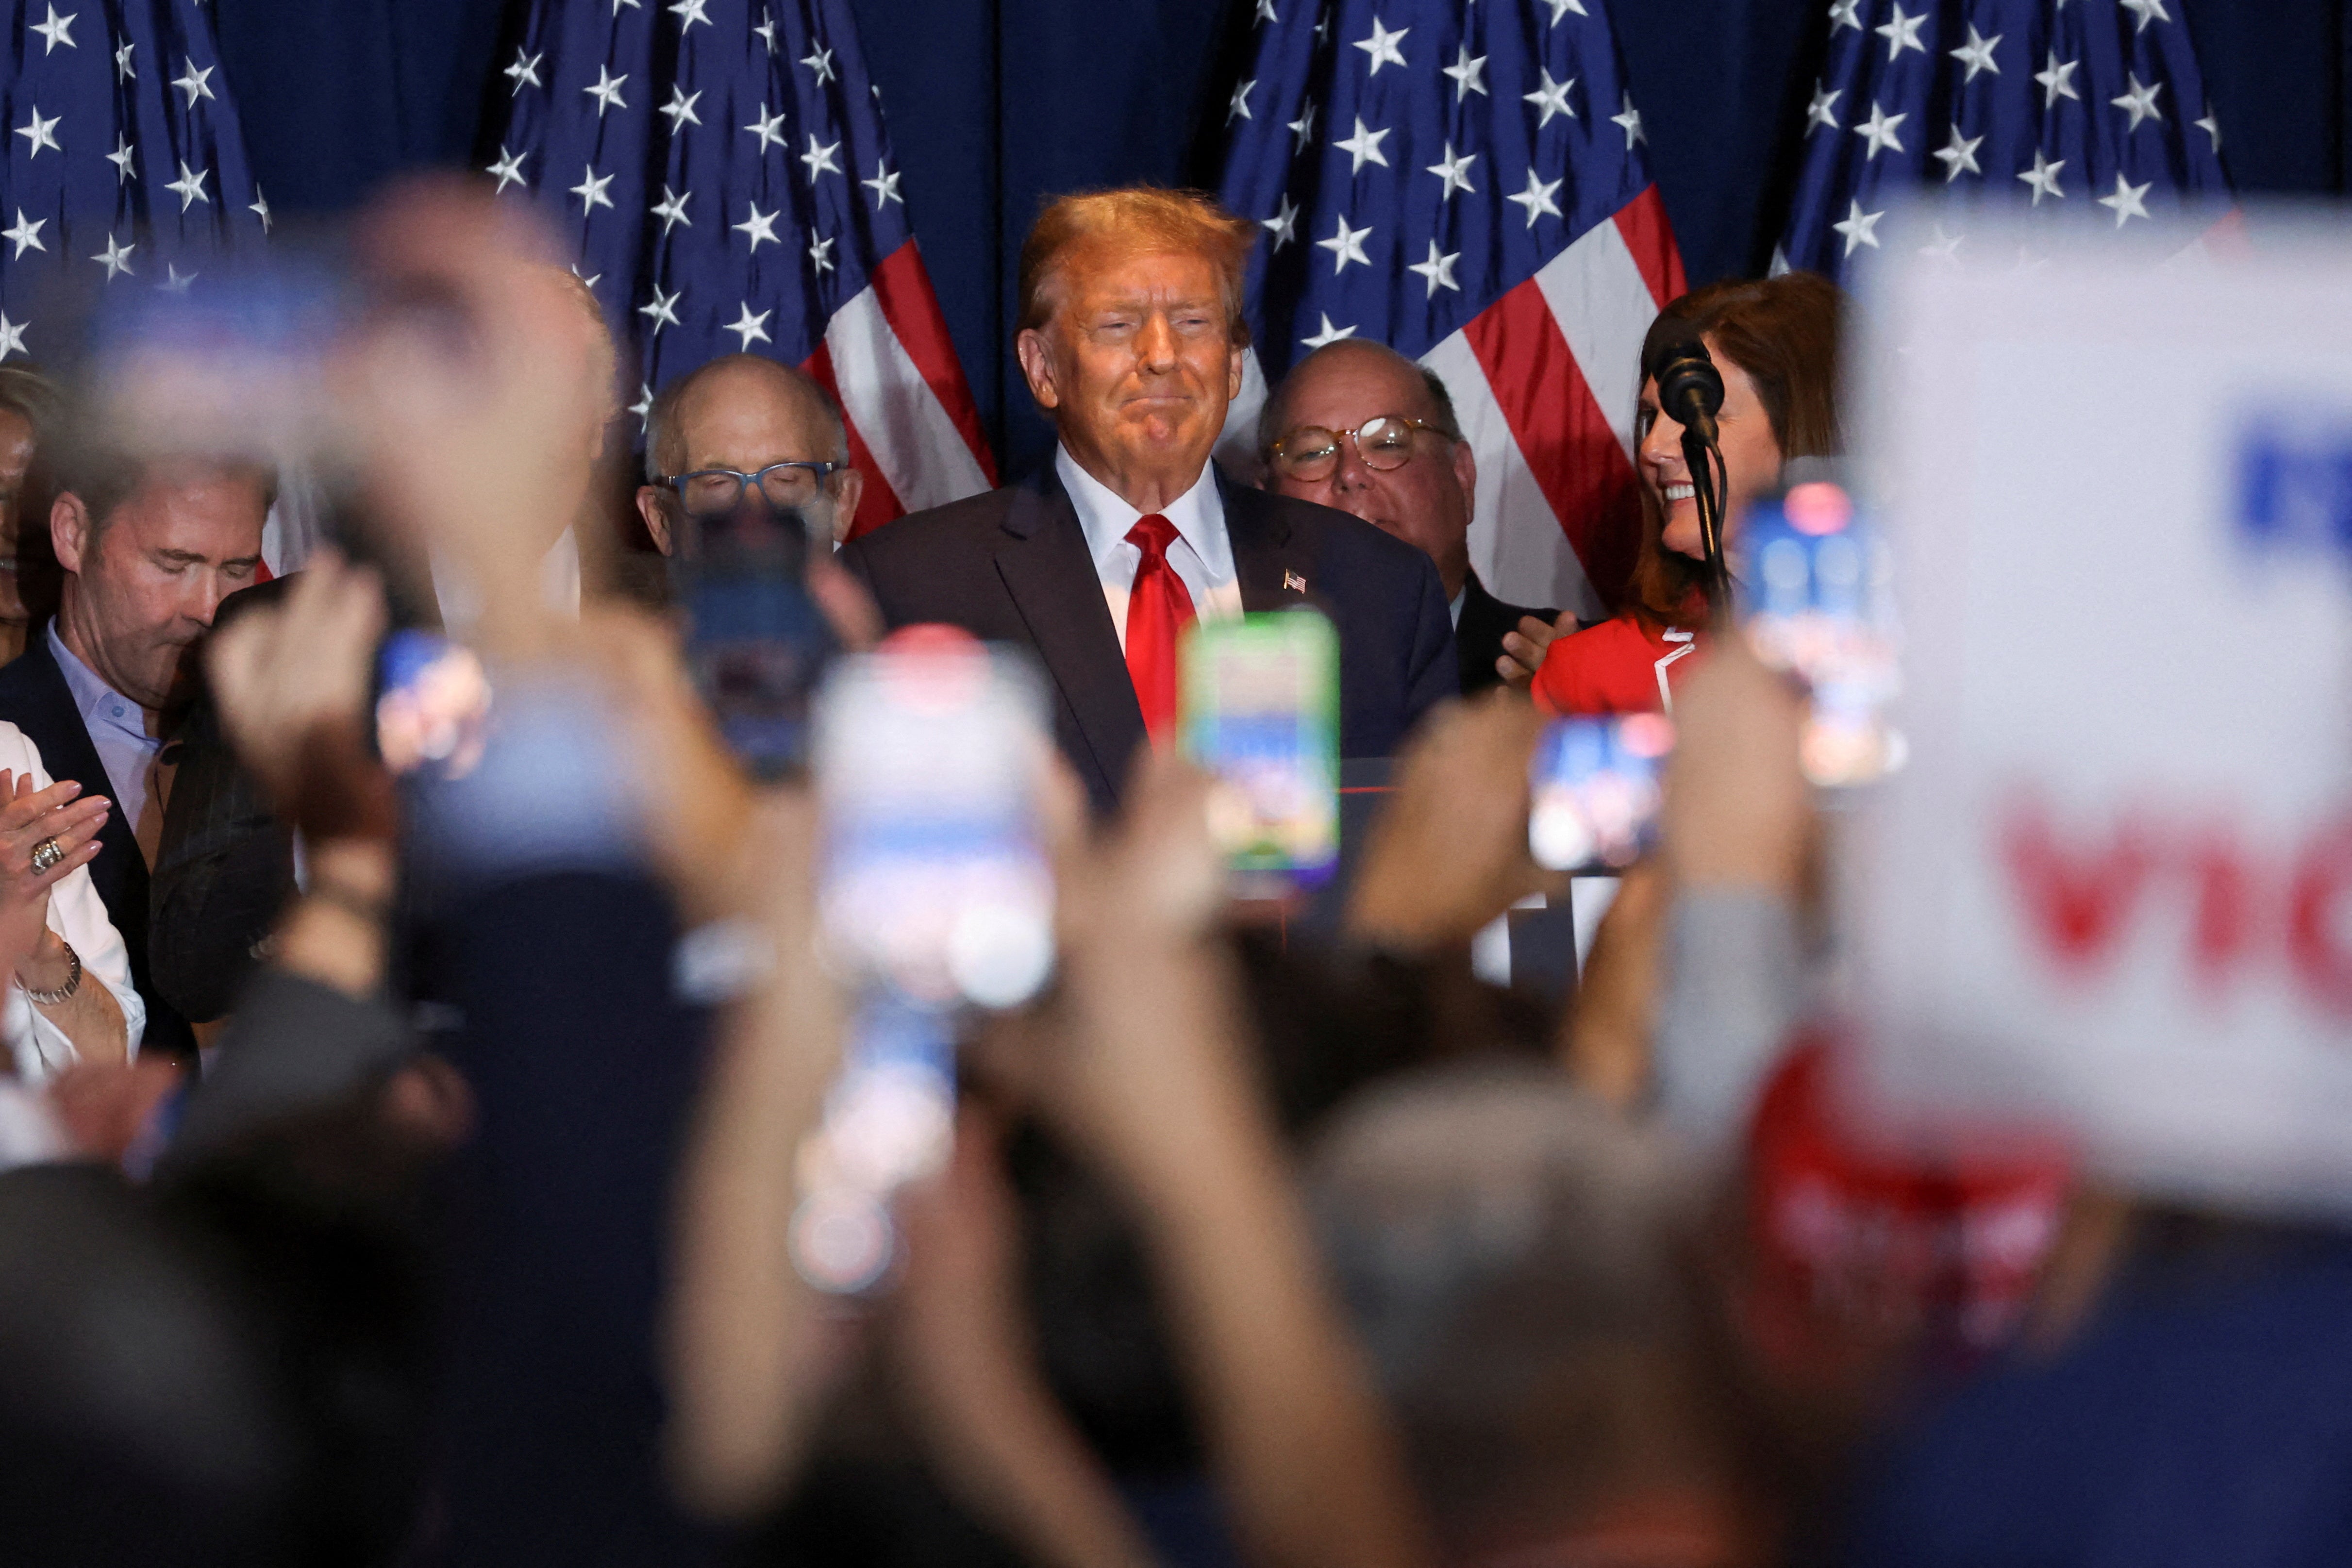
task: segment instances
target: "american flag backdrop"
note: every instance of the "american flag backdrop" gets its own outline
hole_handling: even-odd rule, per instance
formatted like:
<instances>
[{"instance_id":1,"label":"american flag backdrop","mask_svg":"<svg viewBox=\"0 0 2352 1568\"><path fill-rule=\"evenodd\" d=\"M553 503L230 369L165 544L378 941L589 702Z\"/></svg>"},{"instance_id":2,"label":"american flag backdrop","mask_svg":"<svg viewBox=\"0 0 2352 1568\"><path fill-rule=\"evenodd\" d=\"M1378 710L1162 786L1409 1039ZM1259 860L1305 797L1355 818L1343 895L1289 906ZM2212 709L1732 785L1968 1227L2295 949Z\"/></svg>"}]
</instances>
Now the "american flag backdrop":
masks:
<instances>
[{"instance_id":1,"label":"american flag backdrop","mask_svg":"<svg viewBox=\"0 0 2352 1568\"><path fill-rule=\"evenodd\" d=\"M510 111L491 174L500 191L530 195L560 218L576 242L576 268L638 347L640 418L660 385L719 355L745 350L803 367L835 391L848 420L853 459L868 478L856 530L990 488L993 471L975 410L913 237L904 195L846 0L532 0L519 48L503 68Z\"/></svg>"},{"instance_id":2,"label":"american flag backdrop","mask_svg":"<svg viewBox=\"0 0 2352 1568\"><path fill-rule=\"evenodd\" d=\"M1480 469L1471 555L1483 582L1506 599L1598 612L1625 578L1634 544L1630 446L1643 336L1659 307L1685 289L1680 258L1642 153L1643 126L1624 79L1603 0L1256 0L1255 52L1224 111L1230 138L1220 188L1226 204L1263 226L1248 279L1255 365L1228 437L1254 426L1265 386L1316 345L1347 335L1382 341L1438 373L1454 399Z\"/></svg>"},{"instance_id":3,"label":"american flag backdrop","mask_svg":"<svg viewBox=\"0 0 2352 1568\"><path fill-rule=\"evenodd\" d=\"M1810 96L1801 180L1773 269L1810 268L1841 279L1857 258L1881 246L1877 226L1895 198L1916 187L1943 195L1930 243L1948 252L1966 243L1967 210L1979 202L2039 209L2055 221L2090 221L2111 229L2227 196L2220 128L2206 100L2180 0L1834 0L1824 73Z\"/></svg>"},{"instance_id":4,"label":"american flag backdrop","mask_svg":"<svg viewBox=\"0 0 2352 1568\"><path fill-rule=\"evenodd\" d=\"M0 362L23 357L56 363L74 348L76 305L98 290L152 288L184 291L223 247L261 239L271 221L266 198L255 184L205 10L196 0L15 0L6 31L9 48L0 79L0 114L8 128L5 181L0 181Z\"/></svg>"}]
</instances>

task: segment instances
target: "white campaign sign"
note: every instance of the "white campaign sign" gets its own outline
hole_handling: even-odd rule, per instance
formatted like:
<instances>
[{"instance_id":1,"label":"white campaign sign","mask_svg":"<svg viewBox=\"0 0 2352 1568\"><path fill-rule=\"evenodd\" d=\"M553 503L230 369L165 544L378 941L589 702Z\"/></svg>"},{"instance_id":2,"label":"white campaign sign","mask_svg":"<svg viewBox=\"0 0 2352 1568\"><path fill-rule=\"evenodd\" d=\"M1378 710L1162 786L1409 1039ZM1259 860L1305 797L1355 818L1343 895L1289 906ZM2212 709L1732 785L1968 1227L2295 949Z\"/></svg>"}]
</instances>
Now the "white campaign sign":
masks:
<instances>
[{"instance_id":1,"label":"white campaign sign","mask_svg":"<svg viewBox=\"0 0 2352 1568\"><path fill-rule=\"evenodd\" d=\"M1900 723L1912 758L1858 821L1846 908L1875 1081L1888 1109L2045 1118L2076 1137L2094 1168L2143 1190L2227 1204L2352 1210L2352 229L2302 229L2226 264L2155 265L2180 238L2151 237L2151 251L2063 247L2021 268L2019 240L1972 233L1968 247L1998 264L1954 266L1892 239L1865 311L1863 449L1897 552L1907 659Z\"/></svg>"}]
</instances>

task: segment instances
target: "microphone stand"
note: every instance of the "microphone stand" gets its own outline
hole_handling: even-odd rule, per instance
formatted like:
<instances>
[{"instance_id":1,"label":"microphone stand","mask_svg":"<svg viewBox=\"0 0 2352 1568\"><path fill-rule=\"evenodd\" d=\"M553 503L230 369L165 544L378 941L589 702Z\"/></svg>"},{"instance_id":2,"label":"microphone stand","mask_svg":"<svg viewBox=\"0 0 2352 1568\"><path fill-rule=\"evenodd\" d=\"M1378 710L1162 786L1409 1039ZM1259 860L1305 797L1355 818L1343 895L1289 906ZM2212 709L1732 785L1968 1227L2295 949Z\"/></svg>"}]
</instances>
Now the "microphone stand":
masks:
<instances>
[{"instance_id":1,"label":"microphone stand","mask_svg":"<svg viewBox=\"0 0 2352 1568\"><path fill-rule=\"evenodd\" d=\"M1652 326L1652 342L1645 343L1645 370L1656 385L1661 412L1682 426L1680 440L1699 519L1707 596L1717 630L1727 625L1731 613L1731 586L1723 542L1724 509L1729 476L1720 452L1716 416L1724 399L1724 383L1701 334L1688 325L1662 319Z\"/></svg>"},{"instance_id":2,"label":"microphone stand","mask_svg":"<svg viewBox=\"0 0 2352 1568\"><path fill-rule=\"evenodd\" d=\"M1727 625L1732 614L1732 590L1722 535L1724 491L1727 487L1727 469L1719 452L1713 419L1705 416L1683 429L1681 446L1694 487L1694 498L1698 511L1707 592L1716 621Z\"/></svg>"}]
</instances>

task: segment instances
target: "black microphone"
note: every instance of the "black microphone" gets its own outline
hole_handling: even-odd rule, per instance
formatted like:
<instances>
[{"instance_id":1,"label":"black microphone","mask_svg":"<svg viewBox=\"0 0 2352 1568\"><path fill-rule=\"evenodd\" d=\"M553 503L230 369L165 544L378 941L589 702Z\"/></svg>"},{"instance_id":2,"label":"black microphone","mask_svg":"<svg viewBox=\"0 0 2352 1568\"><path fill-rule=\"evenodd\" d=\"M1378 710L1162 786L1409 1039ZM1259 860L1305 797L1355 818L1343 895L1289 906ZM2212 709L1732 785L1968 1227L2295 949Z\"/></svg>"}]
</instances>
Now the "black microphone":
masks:
<instances>
[{"instance_id":1,"label":"black microphone","mask_svg":"<svg viewBox=\"0 0 2352 1568\"><path fill-rule=\"evenodd\" d=\"M1715 416L1722 405L1725 393L1723 380L1697 330L1663 317L1653 326L1644 368L1646 375L1656 383L1661 411L1711 447L1717 439Z\"/></svg>"},{"instance_id":2,"label":"black microphone","mask_svg":"<svg viewBox=\"0 0 2352 1568\"><path fill-rule=\"evenodd\" d=\"M1662 316L1654 324L1644 344L1644 372L1655 383L1661 412L1683 426L1681 445L1694 489L1707 574L1707 595L1717 617L1728 616L1731 610L1731 586L1722 538L1724 493L1717 481L1722 467L1715 416L1724 402L1724 382L1697 329L1686 322Z\"/></svg>"}]
</instances>

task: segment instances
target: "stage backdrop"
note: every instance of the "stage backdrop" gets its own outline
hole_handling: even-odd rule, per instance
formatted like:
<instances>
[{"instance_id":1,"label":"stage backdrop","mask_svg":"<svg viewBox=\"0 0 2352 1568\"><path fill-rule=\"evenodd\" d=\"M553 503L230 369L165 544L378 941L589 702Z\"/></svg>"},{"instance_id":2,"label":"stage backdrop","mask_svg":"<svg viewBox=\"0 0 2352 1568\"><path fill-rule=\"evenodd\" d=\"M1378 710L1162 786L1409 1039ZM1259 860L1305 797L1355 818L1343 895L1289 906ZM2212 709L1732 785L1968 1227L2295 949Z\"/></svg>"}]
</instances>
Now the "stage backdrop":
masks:
<instances>
[{"instance_id":1,"label":"stage backdrop","mask_svg":"<svg viewBox=\"0 0 2352 1568\"><path fill-rule=\"evenodd\" d=\"M1214 184L1202 132L1219 124L1255 4L1236 0L851 0L904 176L913 222L990 438L1013 472L1039 458L1048 442L1022 387L1007 341L1018 243L1043 195L1131 180ZM428 163L481 164L478 132L511 17L500 0L213 0L221 54L238 102L254 171L278 213L345 208L397 169ZM1650 156L1692 282L1762 270L1784 215L1791 148L1826 29L1826 0L1612 0L1612 14ZM2344 193L2352 83L2352 0L2173 0L2193 29L2231 175L2240 192Z\"/></svg>"}]
</instances>

